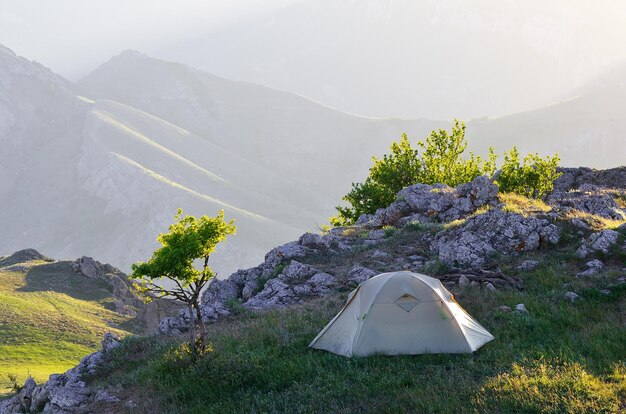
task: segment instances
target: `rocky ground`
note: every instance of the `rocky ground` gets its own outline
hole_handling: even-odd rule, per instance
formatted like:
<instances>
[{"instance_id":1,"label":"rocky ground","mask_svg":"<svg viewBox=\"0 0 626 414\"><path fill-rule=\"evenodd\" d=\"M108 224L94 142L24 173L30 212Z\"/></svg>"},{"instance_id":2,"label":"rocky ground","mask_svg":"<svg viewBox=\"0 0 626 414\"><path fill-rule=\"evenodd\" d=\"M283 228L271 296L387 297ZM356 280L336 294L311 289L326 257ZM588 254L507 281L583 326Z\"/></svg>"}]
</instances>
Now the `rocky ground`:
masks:
<instances>
[{"instance_id":1,"label":"rocky ground","mask_svg":"<svg viewBox=\"0 0 626 414\"><path fill-rule=\"evenodd\" d=\"M339 291L347 291L380 272L405 269L439 277L450 290L474 289L487 295L498 290L524 290L524 283L516 274L531 271L554 252L569 253L583 264L575 278L592 278L608 270L621 274L614 283L626 284L626 264L615 256L626 257L626 168L598 171L582 169L563 169L564 174L555 182L555 190L543 201L498 193L498 187L485 177L479 177L472 182L453 188L441 185L413 185L399 192L395 202L371 215L362 215L354 226L332 229L321 234L306 233L297 240L275 248L266 254L264 262L255 267L237 271L224 280L213 280L202 296L202 314L205 324L227 317L241 308L256 311L298 304ZM100 390L91 389L82 383L78 373L98 369L98 362L113 340L107 336L102 351L85 358L78 367L61 376L52 376L49 382L40 387L29 381L17 396L0 404L0 413L20 412L28 407L46 412L75 412L95 405L121 404L118 398ZM163 334L180 334L186 331L190 315L182 309L178 315L162 319L158 329ZM84 274L91 274L92 262L83 259L75 264ZM583 299L579 293L568 290L562 300L573 302ZM516 312L527 313L526 307L521 303L514 308ZM64 399L56 397L65 393L80 396ZM512 311L510 307L503 305L501 311ZM514 275L508 275L507 269L515 269Z\"/></svg>"},{"instance_id":2,"label":"rocky ground","mask_svg":"<svg viewBox=\"0 0 626 414\"><path fill-rule=\"evenodd\" d=\"M596 274L604 265L595 255L606 255L616 246L626 250L622 235L626 232L626 168L600 171L581 169L563 169L563 174L555 183L555 189L544 202L498 194L498 187L485 177L478 177L473 182L453 188L443 185L416 184L400 191L395 202L371 215L361 215L355 226L336 228L322 234L306 233L297 240L278 247L266 254L264 262L253 268L237 271L225 280L214 280L202 296L204 322L211 322L229 314L234 306L239 304L250 309L263 309L301 303L311 298L323 296L336 289L351 289L361 282L381 272L403 269L437 275L448 288L471 286L487 289L523 289L521 281L502 273L498 265L501 257L517 257L526 253L541 251L548 252L564 238L579 239L578 257L591 259L578 275L582 277ZM160 332L177 334L186 331L189 319L188 312L181 310L178 316L162 319ZM531 261L522 261L519 268L530 270L538 263Z\"/></svg>"}]
</instances>

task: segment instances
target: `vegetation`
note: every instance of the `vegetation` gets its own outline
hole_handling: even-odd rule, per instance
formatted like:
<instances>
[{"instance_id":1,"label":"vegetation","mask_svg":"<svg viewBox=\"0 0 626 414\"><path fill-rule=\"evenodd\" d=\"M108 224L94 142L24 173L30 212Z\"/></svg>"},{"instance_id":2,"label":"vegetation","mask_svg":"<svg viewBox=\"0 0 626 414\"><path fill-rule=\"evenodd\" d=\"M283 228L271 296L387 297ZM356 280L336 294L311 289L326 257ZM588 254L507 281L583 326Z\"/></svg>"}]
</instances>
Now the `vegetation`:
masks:
<instances>
[{"instance_id":1,"label":"vegetation","mask_svg":"<svg viewBox=\"0 0 626 414\"><path fill-rule=\"evenodd\" d=\"M216 217L203 216L198 219L193 216L184 216L180 208L175 218L175 223L169 227L169 233L160 234L157 239L162 246L156 250L148 261L133 264L131 278L137 280L135 287L150 300L157 298L172 299L180 302L188 307L190 323L190 339L189 346L194 357L205 351L205 332L200 309L200 292L215 275L208 264L209 259L218 244L225 239L227 235L235 233L234 221L225 222L223 209ZM194 264L197 259L201 259L203 264L202 269L197 269ZM196 325L200 326L200 334L196 335ZM171 287L164 283L164 279L172 283Z\"/></svg>"},{"instance_id":2,"label":"vegetation","mask_svg":"<svg viewBox=\"0 0 626 414\"><path fill-rule=\"evenodd\" d=\"M133 318L115 313L111 288L104 282L80 276L71 271L69 262L52 263L41 261L33 261L20 264L25 270L0 270L0 395L8 393L31 375L39 382L45 381L50 374L63 372L77 364L81 358L97 349L104 333L113 331L122 337L130 332L139 333L144 327Z\"/></svg>"},{"instance_id":3,"label":"vegetation","mask_svg":"<svg viewBox=\"0 0 626 414\"><path fill-rule=\"evenodd\" d=\"M467 143L464 124L456 120L450 132L443 130L433 131L426 141L418 141L416 149L412 146L407 136L403 134L399 142L393 142L390 149L390 154L385 154L382 159L373 157L373 165L367 178L361 183L353 183L351 191L342 198L350 205L336 207L338 214L330 219L332 226L343 226L352 224L363 214L372 214L379 208L384 208L393 202L401 189L417 183L430 184L439 183L454 186L471 181L482 175L493 177L497 167L497 156L491 147L486 160L470 152L466 157ZM559 160L558 154L544 159L535 154L529 154L521 161L516 147L504 155L504 160L496 179L502 192L508 192L539 199L552 190L553 182L559 175L556 170Z\"/></svg>"},{"instance_id":4,"label":"vegetation","mask_svg":"<svg viewBox=\"0 0 626 414\"><path fill-rule=\"evenodd\" d=\"M197 413L211 412L376 413L416 412L425 413L525 412L532 413L615 413L626 408L626 357L623 346L626 341L622 312L626 304L626 285L613 286L609 295L600 293L617 275L610 274L593 280L574 279L577 262L571 258L571 246L542 259L542 266L530 273L516 274L515 267L524 257L502 263L507 273L524 278L525 291L500 290L487 295L479 290L454 291L456 299L497 338L472 355L373 356L362 358L347 358L306 347L311 340L343 305L347 292L298 307L261 313L244 313L235 318L209 326L211 351L194 362L174 339L152 338L129 338L113 354L111 371L101 374L97 382L122 386L134 401L141 401L138 412ZM523 302L530 311L530 315L498 311L500 305L512 306ZM562 298L566 290L578 291L586 300L570 303Z\"/></svg>"},{"instance_id":5,"label":"vegetation","mask_svg":"<svg viewBox=\"0 0 626 414\"><path fill-rule=\"evenodd\" d=\"M560 158L556 154L551 157L542 158L537 154L529 154L520 162L519 153L515 146L513 149L504 155L504 161L497 177L497 181L501 192L518 194L534 198L542 198L553 190L553 182L561 174L557 172L557 168Z\"/></svg>"}]
</instances>

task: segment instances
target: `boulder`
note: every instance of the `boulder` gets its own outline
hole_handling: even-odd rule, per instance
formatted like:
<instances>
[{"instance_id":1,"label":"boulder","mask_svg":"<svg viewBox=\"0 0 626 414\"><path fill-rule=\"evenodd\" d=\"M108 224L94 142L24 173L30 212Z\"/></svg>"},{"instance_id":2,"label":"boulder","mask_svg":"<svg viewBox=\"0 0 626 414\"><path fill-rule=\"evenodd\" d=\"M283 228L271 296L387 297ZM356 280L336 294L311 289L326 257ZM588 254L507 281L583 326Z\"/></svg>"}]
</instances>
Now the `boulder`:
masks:
<instances>
[{"instance_id":1,"label":"boulder","mask_svg":"<svg viewBox=\"0 0 626 414\"><path fill-rule=\"evenodd\" d=\"M613 230L602 230L602 231L591 234L587 240L584 240L582 245L577 249L576 254L578 257L583 258L594 252L608 253L611 247L618 242L620 233Z\"/></svg>"},{"instance_id":2,"label":"boulder","mask_svg":"<svg viewBox=\"0 0 626 414\"><path fill-rule=\"evenodd\" d=\"M346 273L345 279L347 282L352 283L359 284L369 279L378 273L375 271L357 264L356 264Z\"/></svg>"},{"instance_id":3,"label":"boulder","mask_svg":"<svg viewBox=\"0 0 626 414\"><path fill-rule=\"evenodd\" d=\"M599 273L604 269L604 266L603 262L597 259L595 259L586 263L586 270L582 272L577 274L577 277L582 277L593 276Z\"/></svg>"},{"instance_id":4,"label":"boulder","mask_svg":"<svg viewBox=\"0 0 626 414\"><path fill-rule=\"evenodd\" d=\"M566 292L564 296L566 300L573 303L574 302L578 300L580 300L580 296L574 292L573 292L570 291Z\"/></svg>"},{"instance_id":5,"label":"boulder","mask_svg":"<svg viewBox=\"0 0 626 414\"><path fill-rule=\"evenodd\" d=\"M522 303L515 305L515 312L528 315L529 313L529 312L523 303Z\"/></svg>"},{"instance_id":6,"label":"boulder","mask_svg":"<svg viewBox=\"0 0 626 414\"><path fill-rule=\"evenodd\" d=\"M463 225L438 233L431 245L431 250L437 252L441 261L451 265L456 264L475 267L482 266L489 255L497 252L503 254L514 254L538 249L542 242L553 244L558 242L560 234L560 229L546 220L533 217L525 217L515 213L505 212L498 209L492 209L485 213L468 219Z\"/></svg>"},{"instance_id":7,"label":"boulder","mask_svg":"<svg viewBox=\"0 0 626 414\"><path fill-rule=\"evenodd\" d=\"M209 304L215 302L220 302L225 303L230 300L238 298L240 296L241 290L237 284L229 280L225 280L213 279L205 291L203 292L201 300L202 304Z\"/></svg>"},{"instance_id":8,"label":"boulder","mask_svg":"<svg viewBox=\"0 0 626 414\"><path fill-rule=\"evenodd\" d=\"M539 262L534 260L524 260L517 268L518 270L523 271L531 271L535 269L539 264Z\"/></svg>"}]
</instances>

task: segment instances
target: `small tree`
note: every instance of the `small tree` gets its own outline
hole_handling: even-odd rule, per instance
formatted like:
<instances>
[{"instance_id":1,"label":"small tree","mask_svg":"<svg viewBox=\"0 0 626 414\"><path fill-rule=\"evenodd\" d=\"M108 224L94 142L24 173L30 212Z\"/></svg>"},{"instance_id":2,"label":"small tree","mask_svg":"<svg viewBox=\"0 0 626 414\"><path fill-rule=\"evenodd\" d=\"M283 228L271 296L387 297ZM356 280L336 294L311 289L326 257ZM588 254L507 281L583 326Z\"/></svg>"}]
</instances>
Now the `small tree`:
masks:
<instances>
[{"instance_id":1,"label":"small tree","mask_svg":"<svg viewBox=\"0 0 626 414\"><path fill-rule=\"evenodd\" d=\"M163 247L158 248L147 262L140 262L132 265L132 273L130 277L136 280L135 287L146 296L147 300L158 298L170 299L184 303L188 307L190 322L189 328L190 334L190 347L195 358L205 347L205 331L200 308L200 294L202 289L215 275L208 264L209 258L219 243L225 239L227 235L236 233L235 221L225 222L223 209L216 217L201 216L199 219L193 216L184 216L183 211L179 209L174 222L169 228L169 232L160 234L157 239ZM197 259L201 259L203 264L200 270L194 264ZM200 325L200 335L196 336L196 324Z\"/></svg>"}]
</instances>

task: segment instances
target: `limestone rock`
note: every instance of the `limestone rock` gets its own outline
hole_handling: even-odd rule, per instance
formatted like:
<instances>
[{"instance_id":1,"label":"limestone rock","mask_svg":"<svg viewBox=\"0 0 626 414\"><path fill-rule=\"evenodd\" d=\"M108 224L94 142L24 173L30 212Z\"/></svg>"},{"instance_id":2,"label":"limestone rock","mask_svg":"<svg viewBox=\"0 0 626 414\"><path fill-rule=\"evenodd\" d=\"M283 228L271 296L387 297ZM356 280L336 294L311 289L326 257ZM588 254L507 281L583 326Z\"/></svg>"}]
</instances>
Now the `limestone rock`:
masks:
<instances>
[{"instance_id":1,"label":"limestone rock","mask_svg":"<svg viewBox=\"0 0 626 414\"><path fill-rule=\"evenodd\" d=\"M574 302L578 300L580 300L580 296L574 292L569 291L565 293L565 299L573 303Z\"/></svg>"},{"instance_id":2,"label":"limestone rock","mask_svg":"<svg viewBox=\"0 0 626 414\"><path fill-rule=\"evenodd\" d=\"M524 260L517 268L518 270L525 271L531 271L535 269L539 264L539 262L534 260Z\"/></svg>"},{"instance_id":3,"label":"limestone rock","mask_svg":"<svg viewBox=\"0 0 626 414\"><path fill-rule=\"evenodd\" d=\"M523 303L522 303L515 305L515 312L517 312L523 314L529 314L529 312Z\"/></svg>"},{"instance_id":4,"label":"limestone rock","mask_svg":"<svg viewBox=\"0 0 626 414\"><path fill-rule=\"evenodd\" d=\"M553 244L558 243L560 232L559 228L545 220L534 217L524 217L518 214L505 212L497 209L493 209L485 213L468 219L466 223L458 227L439 233L431 244L431 250L438 252L439 258L442 262L449 264L469 265L475 267L482 266L489 255L497 252L503 254L515 254L520 252L537 250L542 242Z\"/></svg>"},{"instance_id":5,"label":"limestone rock","mask_svg":"<svg viewBox=\"0 0 626 414\"><path fill-rule=\"evenodd\" d=\"M597 259L595 259L586 263L586 270L582 272L577 274L577 277L584 277L596 275L604 269L604 265L603 262Z\"/></svg>"},{"instance_id":6,"label":"limestone rock","mask_svg":"<svg viewBox=\"0 0 626 414\"><path fill-rule=\"evenodd\" d=\"M357 264L355 264L347 273L345 279L347 282L359 284L369 279L377 274L375 271Z\"/></svg>"}]
</instances>

